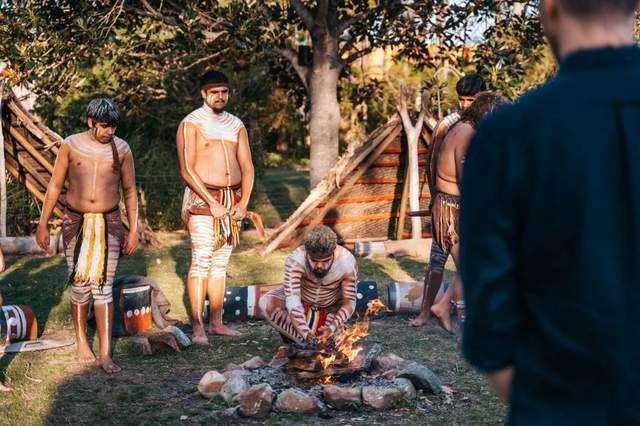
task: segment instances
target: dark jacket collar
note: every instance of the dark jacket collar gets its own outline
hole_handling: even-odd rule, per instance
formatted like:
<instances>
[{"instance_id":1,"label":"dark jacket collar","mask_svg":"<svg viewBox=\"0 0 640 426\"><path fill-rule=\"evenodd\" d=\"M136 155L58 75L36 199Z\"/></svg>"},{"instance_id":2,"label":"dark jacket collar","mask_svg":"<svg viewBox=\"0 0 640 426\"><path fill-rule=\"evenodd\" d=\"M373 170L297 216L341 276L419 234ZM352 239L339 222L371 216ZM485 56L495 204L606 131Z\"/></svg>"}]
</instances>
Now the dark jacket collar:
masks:
<instances>
[{"instance_id":1,"label":"dark jacket collar","mask_svg":"<svg viewBox=\"0 0 640 426\"><path fill-rule=\"evenodd\" d=\"M612 47L578 51L570 54L560 63L560 72L582 71L600 68L618 67L627 65L640 65L640 49L635 45L621 47Z\"/></svg>"}]
</instances>

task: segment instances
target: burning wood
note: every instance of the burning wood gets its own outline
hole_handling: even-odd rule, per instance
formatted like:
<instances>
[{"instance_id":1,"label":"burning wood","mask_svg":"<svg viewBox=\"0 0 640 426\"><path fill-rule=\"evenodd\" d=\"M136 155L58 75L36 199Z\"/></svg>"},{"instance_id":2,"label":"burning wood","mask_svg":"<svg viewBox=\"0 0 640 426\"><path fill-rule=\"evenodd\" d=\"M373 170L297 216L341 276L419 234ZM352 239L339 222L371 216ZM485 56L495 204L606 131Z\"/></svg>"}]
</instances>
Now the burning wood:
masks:
<instances>
[{"instance_id":1,"label":"burning wood","mask_svg":"<svg viewBox=\"0 0 640 426\"><path fill-rule=\"evenodd\" d=\"M334 377L369 370L372 360L381 353L382 348L378 343L365 351L364 345L357 345L357 342L368 335L370 316L382 310L386 306L377 298L373 301L361 320L357 320L355 325L347 329L337 336L337 340L320 341L317 345L291 345L288 354L288 370L297 377L303 379L314 379Z\"/></svg>"}]
</instances>

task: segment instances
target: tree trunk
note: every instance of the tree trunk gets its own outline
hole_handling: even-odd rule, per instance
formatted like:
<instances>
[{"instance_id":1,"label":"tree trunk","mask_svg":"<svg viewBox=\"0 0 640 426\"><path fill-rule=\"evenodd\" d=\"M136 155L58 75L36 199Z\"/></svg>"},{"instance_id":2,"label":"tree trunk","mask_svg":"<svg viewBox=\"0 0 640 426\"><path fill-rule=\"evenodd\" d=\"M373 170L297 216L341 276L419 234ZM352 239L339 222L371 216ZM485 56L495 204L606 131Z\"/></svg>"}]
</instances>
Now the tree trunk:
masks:
<instances>
[{"instance_id":1,"label":"tree trunk","mask_svg":"<svg viewBox=\"0 0 640 426\"><path fill-rule=\"evenodd\" d=\"M0 122L0 237L6 237L7 225L6 221L7 215L7 196L5 155L4 148L4 136L2 127ZM2 109L2 105L4 93L4 88L3 83L0 83L0 119L1 121Z\"/></svg>"},{"instance_id":2,"label":"tree trunk","mask_svg":"<svg viewBox=\"0 0 640 426\"><path fill-rule=\"evenodd\" d=\"M327 32L315 31L312 36L313 42L313 63L309 75L309 91L311 103L310 112L310 134L311 138L310 159L311 166L310 177L310 185L312 189L325 177L327 173L338 161L339 145L340 112L337 93L338 83L341 67L338 62L337 54L338 50L337 39Z\"/></svg>"}]
</instances>

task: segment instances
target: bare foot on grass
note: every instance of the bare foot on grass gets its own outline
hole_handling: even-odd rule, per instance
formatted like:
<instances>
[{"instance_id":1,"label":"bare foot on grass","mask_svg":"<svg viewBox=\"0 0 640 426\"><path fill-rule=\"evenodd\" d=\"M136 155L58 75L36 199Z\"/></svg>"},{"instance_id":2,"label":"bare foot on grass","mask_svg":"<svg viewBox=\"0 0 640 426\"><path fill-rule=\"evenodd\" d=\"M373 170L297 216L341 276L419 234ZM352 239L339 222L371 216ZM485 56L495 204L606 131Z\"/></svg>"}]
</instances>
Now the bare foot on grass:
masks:
<instances>
[{"instance_id":1,"label":"bare foot on grass","mask_svg":"<svg viewBox=\"0 0 640 426\"><path fill-rule=\"evenodd\" d=\"M76 342L77 347L78 359L81 363L88 364L94 363L96 360L96 358L88 344L85 340L84 342Z\"/></svg>"},{"instance_id":2,"label":"bare foot on grass","mask_svg":"<svg viewBox=\"0 0 640 426\"><path fill-rule=\"evenodd\" d=\"M102 357L99 364L100 364L101 368L108 374L118 373L119 372L123 369L116 364L115 364L111 357L107 356L106 357Z\"/></svg>"},{"instance_id":3,"label":"bare foot on grass","mask_svg":"<svg viewBox=\"0 0 640 426\"><path fill-rule=\"evenodd\" d=\"M439 325L446 331L451 334L453 334L454 330L449 306L448 305L444 307L439 304L431 306L431 311L438 321Z\"/></svg>"},{"instance_id":4,"label":"bare foot on grass","mask_svg":"<svg viewBox=\"0 0 640 426\"><path fill-rule=\"evenodd\" d=\"M233 329L223 324L219 324L221 325L210 325L208 330L209 334L212 334L226 336L237 337L243 335L238 331Z\"/></svg>"}]
</instances>

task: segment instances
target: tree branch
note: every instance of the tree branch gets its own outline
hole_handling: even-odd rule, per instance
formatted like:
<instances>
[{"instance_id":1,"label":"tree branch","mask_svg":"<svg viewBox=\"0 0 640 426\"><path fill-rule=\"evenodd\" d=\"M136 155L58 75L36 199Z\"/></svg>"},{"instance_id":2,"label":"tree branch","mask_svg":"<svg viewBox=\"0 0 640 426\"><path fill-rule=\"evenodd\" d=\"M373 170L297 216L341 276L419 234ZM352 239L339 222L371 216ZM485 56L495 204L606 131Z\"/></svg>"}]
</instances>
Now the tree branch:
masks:
<instances>
[{"instance_id":1,"label":"tree branch","mask_svg":"<svg viewBox=\"0 0 640 426\"><path fill-rule=\"evenodd\" d=\"M369 46L363 49L359 50L358 50L347 57L348 58L341 59L343 66L345 66L364 56L365 56L374 50L374 46Z\"/></svg>"},{"instance_id":2,"label":"tree branch","mask_svg":"<svg viewBox=\"0 0 640 426\"><path fill-rule=\"evenodd\" d=\"M328 29L328 21L327 21L329 5L329 0L317 0L317 5L318 3L317 10L315 20L315 24L323 28Z\"/></svg>"},{"instance_id":3,"label":"tree branch","mask_svg":"<svg viewBox=\"0 0 640 426\"><path fill-rule=\"evenodd\" d=\"M309 68L304 66L299 63L297 54L293 49L286 47L277 50L279 54L286 58L291 64L295 70L302 82L306 89L308 90L308 82Z\"/></svg>"},{"instance_id":4,"label":"tree branch","mask_svg":"<svg viewBox=\"0 0 640 426\"><path fill-rule=\"evenodd\" d=\"M400 2L394 1L389 5L383 3L367 11L357 15L343 19L338 25L338 35L343 34L346 30L354 25L359 22L366 20L372 16L376 15L385 8L394 6Z\"/></svg>"},{"instance_id":5,"label":"tree branch","mask_svg":"<svg viewBox=\"0 0 640 426\"><path fill-rule=\"evenodd\" d=\"M290 0L290 2L294 7L298 15L303 22L307 29L311 31L313 29L315 22L311 10L307 6L303 4L302 0Z\"/></svg>"}]
</instances>

